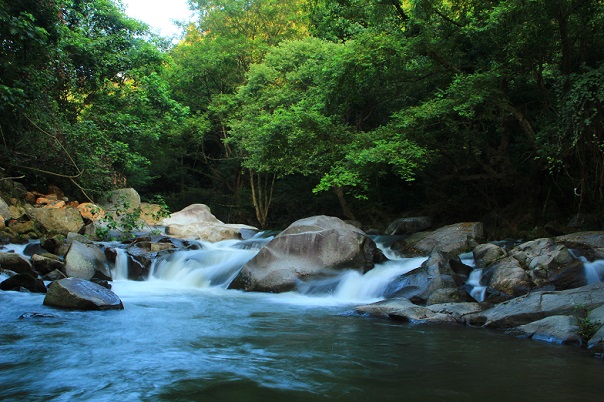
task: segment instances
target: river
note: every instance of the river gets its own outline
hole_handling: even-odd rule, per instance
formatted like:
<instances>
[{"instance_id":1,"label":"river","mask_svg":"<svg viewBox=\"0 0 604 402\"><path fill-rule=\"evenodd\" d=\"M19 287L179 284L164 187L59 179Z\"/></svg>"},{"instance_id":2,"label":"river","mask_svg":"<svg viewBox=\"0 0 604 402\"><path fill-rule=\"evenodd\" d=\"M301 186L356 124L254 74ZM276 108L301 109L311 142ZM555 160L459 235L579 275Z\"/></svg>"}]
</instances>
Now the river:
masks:
<instances>
[{"instance_id":1,"label":"river","mask_svg":"<svg viewBox=\"0 0 604 402\"><path fill-rule=\"evenodd\" d=\"M225 278L224 271L232 268L211 269L226 259L240 265L256 252L230 243L207 247L215 259L203 258L199 251L157 265L152 279L144 282L114 280L113 289L122 299L125 309L121 311L85 312L59 310L41 305L44 295L13 292L0 292L0 401L312 401L342 400L347 401L600 401L604 391L604 363L577 348L521 339L480 329L408 324L359 316L353 313L354 306L375 299L376 279L347 277L342 285L326 294L271 294L249 293L225 289L225 279L212 282L212 278ZM400 265L381 266L381 278L393 270L402 270ZM228 254L219 259L221 248Z\"/></svg>"}]
</instances>

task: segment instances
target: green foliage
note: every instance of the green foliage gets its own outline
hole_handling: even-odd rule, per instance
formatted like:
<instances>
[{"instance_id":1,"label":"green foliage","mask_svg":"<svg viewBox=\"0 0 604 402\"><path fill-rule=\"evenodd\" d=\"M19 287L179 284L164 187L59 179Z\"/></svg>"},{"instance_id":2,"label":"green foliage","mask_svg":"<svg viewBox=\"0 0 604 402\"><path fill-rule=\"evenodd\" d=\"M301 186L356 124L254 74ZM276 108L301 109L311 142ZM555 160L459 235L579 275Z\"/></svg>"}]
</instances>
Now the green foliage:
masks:
<instances>
[{"instance_id":1,"label":"green foliage","mask_svg":"<svg viewBox=\"0 0 604 402\"><path fill-rule=\"evenodd\" d=\"M139 231L148 226L141 216L144 212L141 206L134 207L127 201L125 197L121 197L113 206L112 210L106 210L104 216L98 221L101 225L97 227L95 233L98 238L106 240L116 240L114 237L118 232L121 239L135 237L135 232ZM170 215L169 209L164 199L161 195L156 195L151 199L151 203L159 206L159 209L151 215L152 219L157 221ZM93 215L100 211L92 210ZM160 234L154 232L155 228L151 234Z\"/></svg>"},{"instance_id":2,"label":"green foliage","mask_svg":"<svg viewBox=\"0 0 604 402\"><path fill-rule=\"evenodd\" d=\"M603 324L591 320L588 308L584 305L580 305L575 307L576 313L577 326L578 326L577 334L581 340L581 344L585 347L587 346L588 342L597 332L601 328Z\"/></svg>"}]
</instances>

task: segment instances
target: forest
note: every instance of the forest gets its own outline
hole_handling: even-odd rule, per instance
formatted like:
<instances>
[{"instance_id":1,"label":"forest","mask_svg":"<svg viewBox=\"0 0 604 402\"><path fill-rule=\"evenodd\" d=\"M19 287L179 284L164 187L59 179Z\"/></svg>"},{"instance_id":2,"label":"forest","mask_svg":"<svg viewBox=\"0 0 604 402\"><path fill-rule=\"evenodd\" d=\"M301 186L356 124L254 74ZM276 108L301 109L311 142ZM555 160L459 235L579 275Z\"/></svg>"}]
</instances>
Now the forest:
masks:
<instances>
[{"instance_id":1,"label":"forest","mask_svg":"<svg viewBox=\"0 0 604 402\"><path fill-rule=\"evenodd\" d=\"M604 0L189 0L198 20L183 27L183 37L176 43L157 36L144 23L127 17L120 0L0 0L0 177L17 179L29 188L42 189L53 183L74 199L94 201L113 188L134 187L147 199L161 197L173 211L194 203L205 203L221 220L251 224L263 228L279 228L308 215L323 214L361 221L364 226L379 228L402 216L426 215L441 223L477 219L502 232L530 231L537 226L583 214L602 223L604 203Z\"/></svg>"}]
</instances>

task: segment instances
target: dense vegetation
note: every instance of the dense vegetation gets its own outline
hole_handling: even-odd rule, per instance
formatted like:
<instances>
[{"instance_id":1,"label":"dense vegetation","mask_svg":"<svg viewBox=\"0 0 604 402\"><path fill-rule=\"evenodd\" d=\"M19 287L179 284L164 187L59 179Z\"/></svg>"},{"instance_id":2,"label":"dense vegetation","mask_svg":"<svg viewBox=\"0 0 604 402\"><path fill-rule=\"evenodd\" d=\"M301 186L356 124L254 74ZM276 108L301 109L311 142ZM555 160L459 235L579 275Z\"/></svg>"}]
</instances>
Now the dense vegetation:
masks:
<instances>
[{"instance_id":1,"label":"dense vegetation","mask_svg":"<svg viewBox=\"0 0 604 402\"><path fill-rule=\"evenodd\" d=\"M134 186L144 195L162 194L174 210L195 202L207 203L221 219L275 227L306 215L323 213L358 219L368 225L381 225L406 214L429 214L441 222L478 218L508 229L522 229L580 212L603 216L604 204L604 0L290 0L190 0L191 7L199 12L199 20L187 27L182 39L176 46L152 35L144 24L126 17L119 2L111 0L0 0L0 167L5 177L18 177L33 188L56 182L76 198L96 198L112 187Z\"/></svg>"}]
</instances>

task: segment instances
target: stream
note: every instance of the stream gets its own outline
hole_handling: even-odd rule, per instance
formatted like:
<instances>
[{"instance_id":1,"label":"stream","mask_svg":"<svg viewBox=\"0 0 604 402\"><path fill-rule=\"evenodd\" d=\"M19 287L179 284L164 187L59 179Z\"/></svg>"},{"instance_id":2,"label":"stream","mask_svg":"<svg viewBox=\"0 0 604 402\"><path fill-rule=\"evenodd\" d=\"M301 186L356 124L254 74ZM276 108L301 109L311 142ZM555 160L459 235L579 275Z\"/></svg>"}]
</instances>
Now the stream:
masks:
<instances>
[{"instance_id":1,"label":"stream","mask_svg":"<svg viewBox=\"0 0 604 402\"><path fill-rule=\"evenodd\" d=\"M452 326L417 325L363 317L353 313L354 306L378 300L389 279L420 265L422 260L399 259L377 267L366 275L344 274L337 283L308 285L303 291L278 294L248 293L226 289L233 276L261 245L234 241L203 245L203 249L178 253L155 263L150 279L143 282L127 281L118 257L112 290L121 298L126 310L93 312L65 311L41 305L45 295L14 292L0 292L0 401L268 401L321 401L332 400L359 401L581 401L600 400L604 391L604 362L577 348L521 339L486 330Z\"/></svg>"}]
</instances>

